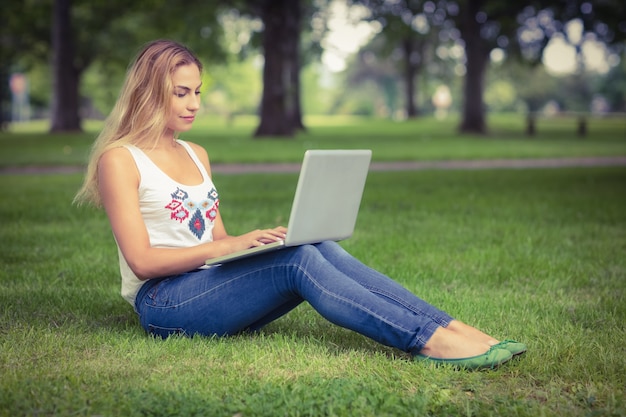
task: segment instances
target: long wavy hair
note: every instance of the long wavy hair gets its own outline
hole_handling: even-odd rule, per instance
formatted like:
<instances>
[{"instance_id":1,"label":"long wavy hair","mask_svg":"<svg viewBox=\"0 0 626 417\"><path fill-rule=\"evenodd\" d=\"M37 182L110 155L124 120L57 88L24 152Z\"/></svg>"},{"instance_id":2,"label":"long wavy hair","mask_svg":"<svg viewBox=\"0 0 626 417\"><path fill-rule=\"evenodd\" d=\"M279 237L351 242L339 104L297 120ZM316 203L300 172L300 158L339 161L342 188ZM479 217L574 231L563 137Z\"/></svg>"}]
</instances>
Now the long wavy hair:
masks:
<instances>
[{"instance_id":1,"label":"long wavy hair","mask_svg":"<svg viewBox=\"0 0 626 417\"><path fill-rule=\"evenodd\" d=\"M115 105L105 122L102 130L93 144L83 184L73 200L76 204L89 203L97 207L102 206L98 188L98 165L100 157L108 150L130 144L145 148L154 147L165 130L170 107L171 96L173 92L172 75L179 66L194 64L202 71L202 64L193 52L183 45L169 40L156 40L145 45L133 61L127 72L125 81Z\"/></svg>"}]
</instances>

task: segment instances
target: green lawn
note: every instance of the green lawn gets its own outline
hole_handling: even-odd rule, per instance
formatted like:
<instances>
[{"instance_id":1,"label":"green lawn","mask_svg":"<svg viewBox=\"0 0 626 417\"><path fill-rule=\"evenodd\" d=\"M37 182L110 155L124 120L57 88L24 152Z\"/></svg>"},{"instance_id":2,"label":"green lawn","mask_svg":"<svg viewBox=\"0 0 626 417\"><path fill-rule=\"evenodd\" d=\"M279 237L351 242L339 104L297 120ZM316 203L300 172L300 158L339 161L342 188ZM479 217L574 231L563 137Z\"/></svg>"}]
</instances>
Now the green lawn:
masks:
<instances>
[{"instance_id":1,"label":"green lawn","mask_svg":"<svg viewBox=\"0 0 626 417\"><path fill-rule=\"evenodd\" d=\"M116 248L102 211L71 206L71 199L81 180L80 175L0 175L0 242L0 416L457 416L626 416L626 255L626 167L517 170L370 172L355 236L342 243L353 254L459 318L502 338L514 338L528 343L529 353L493 372L462 372L410 362L406 355L329 324L305 304L257 334L225 338L171 338L165 341L150 338L142 331L130 306L120 298ZM225 221L232 234L285 222L296 178L294 174L217 175ZM623 151L624 138L616 134L589 138L589 142ZM49 138L32 133L12 133L9 139L0 135L1 147L23 136L42 143ZM396 125L398 132L388 126L390 136L413 147L404 125ZM564 152L582 140L563 134ZM335 140L320 138L329 147L344 140L335 132ZM463 139L442 135L442 141L462 143ZM241 160L254 160L249 150L241 152ZM494 141L528 142L514 136ZM243 135L222 140L247 142ZM280 149L276 141L266 141L271 148ZM481 139L467 139L481 148Z\"/></svg>"},{"instance_id":2,"label":"green lawn","mask_svg":"<svg viewBox=\"0 0 626 417\"><path fill-rule=\"evenodd\" d=\"M369 148L373 150L373 158L378 161L401 160L435 160L599 156L626 155L626 121L618 118L594 119L589 120L589 136L580 139L576 134L576 120L571 117L540 119L537 124L538 135L530 138L524 134L524 116L517 114L489 116L490 133L486 136L460 136L457 131L458 122L454 117L441 121L431 118L402 122L339 117L311 117L306 120L307 131L296 136L293 140L278 138L256 140L251 137L257 123L255 118L243 116L235 119L232 125L227 125L223 120L201 115L192 131L185 133L182 137L199 143L207 148L214 163L231 162L299 162L305 149L316 148ZM73 135L46 135L47 124L42 122L14 126L10 133L0 133L0 167L31 165L81 165L85 163L90 145L97 134L100 123L91 121L85 124L86 133Z\"/></svg>"}]
</instances>

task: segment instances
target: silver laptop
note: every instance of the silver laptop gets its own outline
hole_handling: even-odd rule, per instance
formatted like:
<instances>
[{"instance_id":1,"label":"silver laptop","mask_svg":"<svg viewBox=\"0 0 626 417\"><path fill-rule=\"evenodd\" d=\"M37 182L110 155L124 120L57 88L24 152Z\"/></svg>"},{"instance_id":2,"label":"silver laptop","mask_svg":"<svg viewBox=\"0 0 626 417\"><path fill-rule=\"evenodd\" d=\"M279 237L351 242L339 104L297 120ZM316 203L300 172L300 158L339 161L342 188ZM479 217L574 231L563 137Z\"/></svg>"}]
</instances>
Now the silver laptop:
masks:
<instances>
[{"instance_id":1,"label":"silver laptop","mask_svg":"<svg viewBox=\"0 0 626 417\"><path fill-rule=\"evenodd\" d=\"M371 158L372 150L309 150L305 152L297 184L288 224L288 230L285 240L247 249L227 255L206 260L206 265L216 265L286 247L322 242L328 240L339 241L350 237L354 230Z\"/></svg>"}]
</instances>

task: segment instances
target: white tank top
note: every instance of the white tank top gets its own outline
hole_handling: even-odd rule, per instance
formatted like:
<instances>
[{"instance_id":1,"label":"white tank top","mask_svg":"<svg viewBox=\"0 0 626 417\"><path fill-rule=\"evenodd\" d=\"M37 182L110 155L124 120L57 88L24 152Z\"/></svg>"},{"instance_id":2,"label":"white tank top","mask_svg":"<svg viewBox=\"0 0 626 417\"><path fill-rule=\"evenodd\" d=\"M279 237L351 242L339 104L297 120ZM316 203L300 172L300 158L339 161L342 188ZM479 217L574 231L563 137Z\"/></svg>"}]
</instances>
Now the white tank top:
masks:
<instances>
[{"instance_id":1,"label":"white tank top","mask_svg":"<svg viewBox=\"0 0 626 417\"><path fill-rule=\"evenodd\" d=\"M138 191L140 211L148 232L151 246L165 248L187 247L211 241L214 222L219 204L218 194L210 177L195 153L185 141L176 141L184 147L201 173L204 181L198 185L183 185L173 180L156 166L148 156L137 147L130 145L125 146L130 152L134 159L140 175ZM129 267L118 246L119 262L122 281L121 294L134 307L135 297L144 281L138 279Z\"/></svg>"}]
</instances>

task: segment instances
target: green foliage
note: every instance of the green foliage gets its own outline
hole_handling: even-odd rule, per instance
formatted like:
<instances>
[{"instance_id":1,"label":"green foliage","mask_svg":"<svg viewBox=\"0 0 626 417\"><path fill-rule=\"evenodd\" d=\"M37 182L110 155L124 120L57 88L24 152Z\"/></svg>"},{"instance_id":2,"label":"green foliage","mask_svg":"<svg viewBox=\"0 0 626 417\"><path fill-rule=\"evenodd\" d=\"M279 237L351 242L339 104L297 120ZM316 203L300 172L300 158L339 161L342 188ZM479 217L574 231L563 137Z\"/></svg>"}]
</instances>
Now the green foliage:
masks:
<instances>
[{"instance_id":1,"label":"green foliage","mask_svg":"<svg viewBox=\"0 0 626 417\"><path fill-rule=\"evenodd\" d=\"M626 60L622 59L620 65L616 66L602 79L597 81L599 85L599 93L604 97L605 97L611 106L611 108L617 111L626 112Z\"/></svg>"},{"instance_id":2,"label":"green foliage","mask_svg":"<svg viewBox=\"0 0 626 417\"><path fill-rule=\"evenodd\" d=\"M88 109L91 111L90 118L104 119L113 107L117 99L124 79L125 73L124 67L103 61L96 61L86 70L81 79L81 95L83 98L83 111Z\"/></svg>"},{"instance_id":3,"label":"green foliage","mask_svg":"<svg viewBox=\"0 0 626 417\"><path fill-rule=\"evenodd\" d=\"M511 83L503 80L498 80L488 85L485 94L485 104L493 111L515 111L517 106L517 95L515 89Z\"/></svg>"},{"instance_id":4,"label":"green foliage","mask_svg":"<svg viewBox=\"0 0 626 417\"><path fill-rule=\"evenodd\" d=\"M332 106L334 97L337 93L337 88L332 85L327 79L329 77L322 65L318 64L314 64L304 67L301 71L301 103L306 119L306 115L321 115L332 114Z\"/></svg>"},{"instance_id":5,"label":"green foliage","mask_svg":"<svg viewBox=\"0 0 626 417\"><path fill-rule=\"evenodd\" d=\"M213 115L219 115L227 119L227 120L239 114L254 114L258 106L263 88L258 66L253 58L242 61L231 60L221 65L209 65L204 71L206 75L203 79L203 94L202 99L205 106L204 110ZM204 78L208 78L212 81L208 85Z\"/></svg>"}]
</instances>

